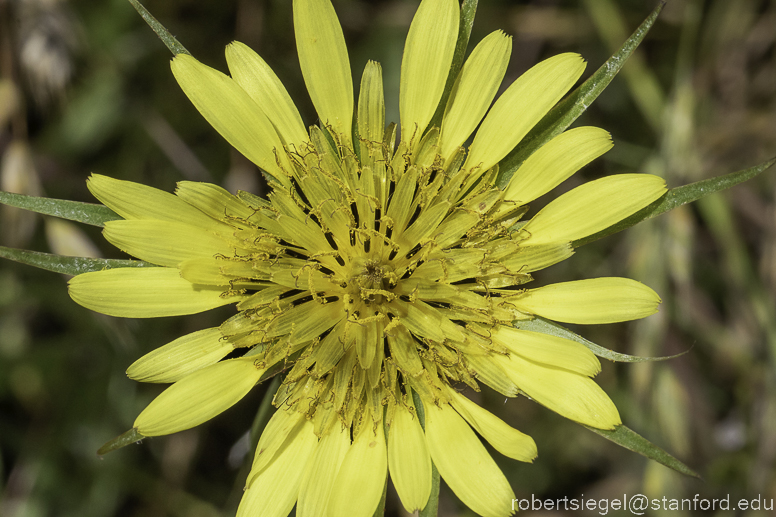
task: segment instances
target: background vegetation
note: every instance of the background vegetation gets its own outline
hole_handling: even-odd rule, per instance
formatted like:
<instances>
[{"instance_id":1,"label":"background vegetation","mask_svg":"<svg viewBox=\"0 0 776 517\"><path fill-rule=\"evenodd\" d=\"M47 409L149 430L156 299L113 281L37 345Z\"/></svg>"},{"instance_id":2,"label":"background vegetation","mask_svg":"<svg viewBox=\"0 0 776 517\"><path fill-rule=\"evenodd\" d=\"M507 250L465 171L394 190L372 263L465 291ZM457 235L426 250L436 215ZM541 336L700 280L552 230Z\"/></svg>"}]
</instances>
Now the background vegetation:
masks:
<instances>
[{"instance_id":1,"label":"background vegetation","mask_svg":"<svg viewBox=\"0 0 776 517\"><path fill-rule=\"evenodd\" d=\"M687 478L620 448L526 399L508 400L488 390L473 396L511 424L534 437L541 453L533 466L497 458L519 498L612 498L641 492L651 497L685 497L776 498L776 290L776 172L770 171L750 182L578 250L574 258L537 275L537 283L610 275L631 276L655 288L664 300L659 314L637 323L574 329L596 343L626 353L651 356L688 353L663 363L605 364L597 380L617 403L626 424L696 469L706 481ZM3 261L0 265L0 515L6 517L89 516L232 516L243 487L248 430L264 392L261 387L231 410L197 429L146 441L100 458L95 452L103 443L130 428L136 415L163 387L130 382L123 372L136 358L184 333L220 323L230 308L189 318L122 320L89 312L68 299L65 277ZM262 193L259 171L221 139L188 102L168 70L169 53L125 0L0 0L0 187L4 190L92 202L84 181L92 171L172 190L179 179L200 180ZM671 187L755 165L776 154L776 0L672 0L635 56L576 125L593 124L611 131L616 148L550 194L548 199L582 182L610 173L643 172L662 175ZM514 50L505 85L540 59L568 50L583 54L591 74L653 9L656 0L481 0L471 42L499 28L514 36ZM310 124L317 122L295 58L290 0L147 0L146 5L197 58L224 71L223 47L235 38L250 45L274 67ZM349 46L356 81L368 58L383 63L389 121L398 121L399 66L405 34L417 4L416 0L335 0ZM2 207L0 226L2 245L62 253L122 258L92 227L81 227ZM440 515L470 515L443 485ZM387 515L404 515L394 494L389 493ZM669 512L674 517L702 512Z\"/></svg>"}]
</instances>

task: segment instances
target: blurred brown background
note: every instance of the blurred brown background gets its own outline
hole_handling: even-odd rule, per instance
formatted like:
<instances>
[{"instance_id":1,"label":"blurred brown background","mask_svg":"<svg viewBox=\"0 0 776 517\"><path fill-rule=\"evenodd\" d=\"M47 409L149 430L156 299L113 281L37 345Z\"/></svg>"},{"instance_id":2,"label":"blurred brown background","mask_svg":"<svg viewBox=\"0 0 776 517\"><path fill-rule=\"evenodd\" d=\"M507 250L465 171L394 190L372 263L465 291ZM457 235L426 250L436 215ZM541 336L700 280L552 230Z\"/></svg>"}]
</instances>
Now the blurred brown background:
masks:
<instances>
[{"instance_id":1,"label":"blurred brown background","mask_svg":"<svg viewBox=\"0 0 776 517\"><path fill-rule=\"evenodd\" d=\"M660 313L638 323L574 328L591 341L624 353L652 356L689 352L665 363L605 364L597 380L618 404L624 423L698 470L706 481L683 477L625 450L523 398L509 401L488 390L478 395L478 401L536 440L540 457L530 466L495 456L519 498L612 498L640 492L651 497L776 498L776 295L776 170L750 182L578 250L574 258L537 275L537 283L611 275L629 276L649 284L664 298ZM64 277L4 261L0 263L0 514L4 517L89 516L233 516L245 478L239 471L246 458L246 434L264 392L261 387L231 410L195 430L147 441L98 458L98 446L129 428L138 412L163 388L127 380L123 370L142 354L187 332L219 324L231 308L191 318L122 320L91 313L69 300ZM183 95L169 71L169 52L125 0L0 0L0 188L16 192L93 202L84 181L92 171L171 190L182 179L216 182L228 188L262 192L260 173L212 130ZM776 155L776 0L671 0L637 54L576 125L596 125L611 131L616 147L547 197L553 197L581 182L611 173L644 172L662 175L671 187L752 166ZM655 0L481 0L470 46L497 28L514 36L514 50L505 85L540 59L565 51L580 52L588 62L587 78L655 7ZM309 124L317 122L296 60L290 0L147 0L146 6L198 59L225 72L224 46L236 38L256 49L279 74ZM368 58L382 62L389 120L398 121L399 70L404 37L417 4L416 0L335 0L349 48L356 82ZM1 207L0 244L73 255L122 257L93 229ZM471 515L443 485L440 516ZM390 491L386 514L405 515ZM665 515L710 515L715 513L680 511ZM773 515L749 510L735 515Z\"/></svg>"}]
</instances>

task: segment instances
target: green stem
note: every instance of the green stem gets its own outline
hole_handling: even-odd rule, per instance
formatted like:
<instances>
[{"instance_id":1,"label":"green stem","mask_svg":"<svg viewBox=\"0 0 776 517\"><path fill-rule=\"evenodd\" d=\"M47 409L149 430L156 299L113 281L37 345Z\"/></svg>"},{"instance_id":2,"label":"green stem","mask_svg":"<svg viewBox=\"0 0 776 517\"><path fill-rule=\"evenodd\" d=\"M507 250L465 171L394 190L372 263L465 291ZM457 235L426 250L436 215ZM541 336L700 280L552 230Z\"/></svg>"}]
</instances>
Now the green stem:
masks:
<instances>
[{"instance_id":1,"label":"green stem","mask_svg":"<svg viewBox=\"0 0 776 517\"><path fill-rule=\"evenodd\" d=\"M75 276L84 273L124 267L155 267L154 265L143 261L135 260L109 259L82 257L72 257L4 247L0 245L0 257L38 268L58 273Z\"/></svg>"},{"instance_id":2,"label":"green stem","mask_svg":"<svg viewBox=\"0 0 776 517\"><path fill-rule=\"evenodd\" d=\"M173 55L184 54L191 55L189 51L159 22L155 17L151 15L149 11L137 0L128 0L146 22L154 31L162 41L173 54Z\"/></svg>"}]
</instances>

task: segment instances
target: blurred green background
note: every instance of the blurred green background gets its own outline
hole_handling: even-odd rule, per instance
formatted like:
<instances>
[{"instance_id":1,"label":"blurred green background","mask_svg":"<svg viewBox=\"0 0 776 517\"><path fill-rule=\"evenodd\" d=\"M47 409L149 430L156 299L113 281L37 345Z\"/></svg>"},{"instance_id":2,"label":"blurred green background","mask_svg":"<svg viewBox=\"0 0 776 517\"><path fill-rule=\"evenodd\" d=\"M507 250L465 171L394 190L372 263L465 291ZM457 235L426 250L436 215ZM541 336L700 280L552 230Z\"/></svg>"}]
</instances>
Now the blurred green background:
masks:
<instances>
[{"instance_id":1,"label":"blurred green background","mask_svg":"<svg viewBox=\"0 0 776 517\"><path fill-rule=\"evenodd\" d=\"M495 455L519 498L611 498L638 493L657 498L721 498L776 499L776 241L776 171L578 250L574 258L536 275L538 284L608 275L630 276L652 286L664 300L659 314L635 323L574 329L598 344L626 353L649 356L688 353L661 363L616 364L606 361L597 380L616 402L625 423L697 470L705 481L684 477L623 449L523 398L510 401L487 389L474 397L509 423L536 438L540 457L530 466ZM220 323L232 308L187 318L123 320L88 312L68 299L65 277L4 261L0 263L0 515L4 517L88 516L233 516L243 487L248 431L265 389L259 386L240 404L203 426L168 437L151 439L99 458L96 449L131 426L135 416L163 387L131 382L123 372L137 357L183 334ZM92 171L172 190L179 179L213 181L228 188L264 192L258 170L217 135L183 95L169 71L169 52L125 0L0 0L0 188L9 191L92 202L84 181ZM615 148L549 195L548 199L582 182L610 173L643 172L662 175L671 187L752 166L776 155L776 0L672 0L637 53L576 125L597 125L612 132ZM655 7L655 0L481 0L470 46L497 28L514 36L514 49L505 86L540 59L565 51L580 52L588 62L587 78ZM146 5L199 60L226 71L223 47L236 38L259 52L283 80L308 124L317 122L296 61L290 0L147 0ZM417 4L416 0L334 1L344 29L357 82L368 58L382 62L389 120L398 121L399 70L404 37ZM95 230L1 207L0 238L3 245L74 255L122 258ZM439 515L471 515L443 485ZM386 515L406 515L390 489ZM647 515L711 515L715 512L647 511ZM763 510L718 515L774 515ZM572 515L543 510L535 515Z\"/></svg>"}]
</instances>

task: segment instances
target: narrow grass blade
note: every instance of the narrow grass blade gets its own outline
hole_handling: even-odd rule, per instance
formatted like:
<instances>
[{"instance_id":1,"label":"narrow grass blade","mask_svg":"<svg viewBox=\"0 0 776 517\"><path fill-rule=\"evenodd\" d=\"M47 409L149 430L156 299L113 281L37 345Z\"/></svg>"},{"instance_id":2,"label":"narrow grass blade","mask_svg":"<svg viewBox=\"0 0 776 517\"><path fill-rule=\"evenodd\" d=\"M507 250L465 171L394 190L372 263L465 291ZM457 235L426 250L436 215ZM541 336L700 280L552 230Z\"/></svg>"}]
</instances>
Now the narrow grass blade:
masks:
<instances>
[{"instance_id":1,"label":"narrow grass blade","mask_svg":"<svg viewBox=\"0 0 776 517\"><path fill-rule=\"evenodd\" d=\"M700 475L688 467L683 463L662 449L653 444L646 439L624 425L620 425L613 430L602 430L582 425L591 431L625 448L657 462L682 474L701 479Z\"/></svg>"},{"instance_id":2,"label":"narrow grass blade","mask_svg":"<svg viewBox=\"0 0 776 517\"><path fill-rule=\"evenodd\" d=\"M137 429L133 428L104 444L96 453L101 456L129 445L140 441L145 437L138 432Z\"/></svg>"},{"instance_id":3,"label":"narrow grass blade","mask_svg":"<svg viewBox=\"0 0 776 517\"><path fill-rule=\"evenodd\" d=\"M82 257L71 257L11 248L0 246L0 258L6 258L27 265L50 271L74 276L88 272L99 271L107 269L126 267L157 267L149 263L135 260L106 259Z\"/></svg>"},{"instance_id":4,"label":"narrow grass blade","mask_svg":"<svg viewBox=\"0 0 776 517\"><path fill-rule=\"evenodd\" d=\"M572 246L576 248L631 227L646 219L651 218L683 205L700 199L712 194L726 189L753 178L772 166L776 161L775 157L763 163L750 168L725 175L707 179L669 190L665 195L650 205L629 217L597 233L573 242Z\"/></svg>"},{"instance_id":5,"label":"narrow grass blade","mask_svg":"<svg viewBox=\"0 0 776 517\"><path fill-rule=\"evenodd\" d=\"M138 0L128 0L146 22L154 31L171 52L175 55L180 54L186 54L190 55L190 52L173 36L170 33Z\"/></svg>"},{"instance_id":6,"label":"narrow grass blade","mask_svg":"<svg viewBox=\"0 0 776 517\"><path fill-rule=\"evenodd\" d=\"M661 2L614 55L607 60L594 74L562 101L555 106L525 137L512 152L500 162L498 185L503 187L515 171L537 149L569 127L590 105L606 87L620 70L630 55L634 52L656 20L666 2Z\"/></svg>"},{"instance_id":7,"label":"narrow grass blade","mask_svg":"<svg viewBox=\"0 0 776 517\"><path fill-rule=\"evenodd\" d=\"M577 342L589 348L596 356L616 362L628 362L632 363L662 361L679 357L687 353L686 351L672 356L648 357L635 356L616 352L596 344L586 339L558 324L536 316L533 320L519 321L515 322L514 326L519 329L535 332L539 332Z\"/></svg>"},{"instance_id":8,"label":"narrow grass blade","mask_svg":"<svg viewBox=\"0 0 776 517\"><path fill-rule=\"evenodd\" d=\"M121 219L121 217L104 205L23 195L0 191L0 203L11 206L43 214L101 227L108 221Z\"/></svg>"},{"instance_id":9,"label":"narrow grass blade","mask_svg":"<svg viewBox=\"0 0 776 517\"><path fill-rule=\"evenodd\" d=\"M435 127L441 127L442 118L455 81L463 65L466 52L478 4L478 0L464 0L461 9L459 24L459 32L455 50L451 67L440 102L428 126L429 129Z\"/></svg>"}]
</instances>

